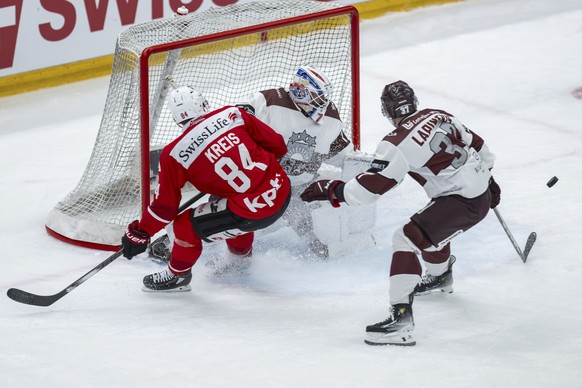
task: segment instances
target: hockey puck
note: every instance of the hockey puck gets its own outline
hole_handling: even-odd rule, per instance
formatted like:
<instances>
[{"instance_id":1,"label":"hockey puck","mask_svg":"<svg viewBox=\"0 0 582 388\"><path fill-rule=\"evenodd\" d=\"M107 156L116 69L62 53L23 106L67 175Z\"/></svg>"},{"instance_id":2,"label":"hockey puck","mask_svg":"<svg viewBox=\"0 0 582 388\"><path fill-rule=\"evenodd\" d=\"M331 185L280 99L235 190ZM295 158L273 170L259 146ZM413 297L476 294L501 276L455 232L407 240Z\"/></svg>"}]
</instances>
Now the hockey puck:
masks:
<instances>
[{"instance_id":1,"label":"hockey puck","mask_svg":"<svg viewBox=\"0 0 582 388\"><path fill-rule=\"evenodd\" d=\"M547 182L547 186L550 188L556 184L558 180L559 179L555 176L553 177Z\"/></svg>"}]
</instances>

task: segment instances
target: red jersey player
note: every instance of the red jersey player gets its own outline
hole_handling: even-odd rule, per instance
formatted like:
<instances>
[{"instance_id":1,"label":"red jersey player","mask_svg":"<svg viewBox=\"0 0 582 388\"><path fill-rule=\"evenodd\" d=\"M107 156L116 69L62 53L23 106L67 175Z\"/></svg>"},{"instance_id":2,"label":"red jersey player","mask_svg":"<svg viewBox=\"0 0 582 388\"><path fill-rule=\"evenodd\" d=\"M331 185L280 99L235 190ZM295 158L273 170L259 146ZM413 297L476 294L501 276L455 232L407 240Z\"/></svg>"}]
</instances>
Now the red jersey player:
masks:
<instances>
[{"instance_id":1,"label":"red jersey player","mask_svg":"<svg viewBox=\"0 0 582 388\"><path fill-rule=\"evenodd\" d=\"M411 307L413 296L436 291L452 291L452 265L455 259L450 253L450 242L454 237L476 225L485 217L489 209L496 207L500 200L500 190L491 175L495 157L489 150L483 139L463 125L459 120L447 112L436 109L417 110L418 102L414 92L406 82L398 81L385 86L381 97L382 111L396 129L384 137L378 146L370 169L347 182L335 181L318 181L309 186L301 195L304 201L328 200L336 207L341 201L351 205L360 205L373 202L400 183L407 174L421 184L431 202L412 216L409 222L395 231L392 242L393 250L390 272L390 294L391 316L383 322L367 326L367 345L415 345L413 335L414 323ZM422 268L417 255L422 256L428 274L421 278Z\"/></svg>"},{"instance_id":2,"label":"red jersey player","mask_svg":"<svg viewBox=\"0 0 582 388\"><path fill-rule=\"evenodd\" d=\"M168 105L177 124L184 129L183 134L163 148L160 158L159 184L155 191L154 200L139 220L131 223L122 239L123 255L129 259L145 251L153 235L172 222L175 238L167 270L144 277L144 291L190 291L191 269L201 255L203 241L209 242L226 239L230 250L242 254L252 251L253 231L272 225L284 212L290 200L290 183L287 175L277 160L287 153L287 148L282 137L265 124L238 107L227 106L210 112L207 100L198 92L187 86L172 89L169 96ZM218 201L211 201L178 215L181 198L181 190L188 181L201 192L220 197Z\"/></svg>"}]
</instances>

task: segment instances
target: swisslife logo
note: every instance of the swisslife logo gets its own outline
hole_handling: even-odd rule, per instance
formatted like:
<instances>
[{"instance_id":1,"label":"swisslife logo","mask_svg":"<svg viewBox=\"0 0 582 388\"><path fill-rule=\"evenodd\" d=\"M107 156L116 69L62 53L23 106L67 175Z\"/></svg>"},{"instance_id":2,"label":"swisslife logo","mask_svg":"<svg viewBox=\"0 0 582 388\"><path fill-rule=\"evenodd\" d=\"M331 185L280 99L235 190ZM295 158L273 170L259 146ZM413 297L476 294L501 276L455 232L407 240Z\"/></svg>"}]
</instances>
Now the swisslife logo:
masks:
<instances>
[{"instance_id":1,"label":"swisslife logo","mask_svg":"<svg viewBox=\"0 0 582 388\"><path fill-rule=\"evenodd\" d=\"M22 11L23 0L0 0L0 69L8 68L12 67L15 53L18 33Z\"/></svg>"},{"instance_id":2,"label":"swisslife logo","mask_svg":"<svg viewBox=\"0 0 582 388\"><path fill-rule=\"evenodd\" d=\"M88 52L93 44L84 47L84 57L72 58L76 61L112 53L116 36L124 28L134 24L172 16L180 7L185 6L191 12L215 6L221 7L246 0L186 0L25 0L0 0L0 70L7 69L11 72L31 70L21 68L25 56L28 60L27 67L31 61L39 68L70 62L71 55L63 57L63 51L74 51L79 42L95 42L95 38L112 49L107 53ZM63 49L63 44L67 45L70 40L70 50ZM34 54L30 54L31 48L36 49ZM55 43L61 44L56 49Z\"/></svg>"}]
</instances>

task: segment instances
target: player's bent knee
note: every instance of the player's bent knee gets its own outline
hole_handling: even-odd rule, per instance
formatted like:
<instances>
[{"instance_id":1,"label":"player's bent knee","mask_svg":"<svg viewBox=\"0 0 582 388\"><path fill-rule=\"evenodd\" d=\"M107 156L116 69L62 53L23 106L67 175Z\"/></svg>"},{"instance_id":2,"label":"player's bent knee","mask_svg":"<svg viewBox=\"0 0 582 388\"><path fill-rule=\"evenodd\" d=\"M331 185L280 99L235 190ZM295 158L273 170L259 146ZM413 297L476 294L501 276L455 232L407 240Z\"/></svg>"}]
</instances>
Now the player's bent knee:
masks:
<instances>
[{"instance_id":1,"label":"player's bent knee","mask_svg":"<svg viewBox=\"0 0 582 388\"><path fill-rule=\"evenodd\" d=\"M175 237L175 243L184 247L201 245L201 241L194 231L192 224L190 220L191 214L190 216L191 210L182 213L174 220L173 225L173 230Z\"/></svg>"},{"instance_id":2,"label":"player's bent knee","mask_svg":"<svg viewBox=\"0 0 582 388\"><path fill-rule=\"evenodd\" d=\"M414 221L410 221L401 228L397 229L393 237L393 247L394 251L411 251L419 253L432 245L419 227Z\"/></svg>"},{"instance_id":3,"label":"player's bent knee","mask_svg":"<svg viewBox=\"0 0 582 388\"><path fill-rule=\"evenodd\" d=\"M396 251L405 252L410 252L419 253L419 249L406 237L403 231L403 228L398 228L393 235L392 243L393 247L393 251L398 252Z\"/></svg>"}]
</instances>

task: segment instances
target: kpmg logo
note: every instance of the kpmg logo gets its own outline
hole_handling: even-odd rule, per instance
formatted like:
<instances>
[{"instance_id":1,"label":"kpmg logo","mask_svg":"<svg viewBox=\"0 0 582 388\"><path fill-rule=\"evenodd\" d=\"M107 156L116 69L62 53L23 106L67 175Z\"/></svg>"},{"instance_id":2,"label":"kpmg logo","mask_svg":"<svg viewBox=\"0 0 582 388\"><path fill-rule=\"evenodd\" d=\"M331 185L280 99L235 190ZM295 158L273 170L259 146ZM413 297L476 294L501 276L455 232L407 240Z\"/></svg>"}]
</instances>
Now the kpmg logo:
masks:
<instances>
[{"instance_id":1,"label":"kpmg logo","mask_svg":"<svg viewBox=\"0 0 582 388\"><path fill-rule=\"evenodd\" d=\"M17 39L22 10L23 0L0 0L0 69L9 68L13 66Z\"/></svg>"}]
</instances>

